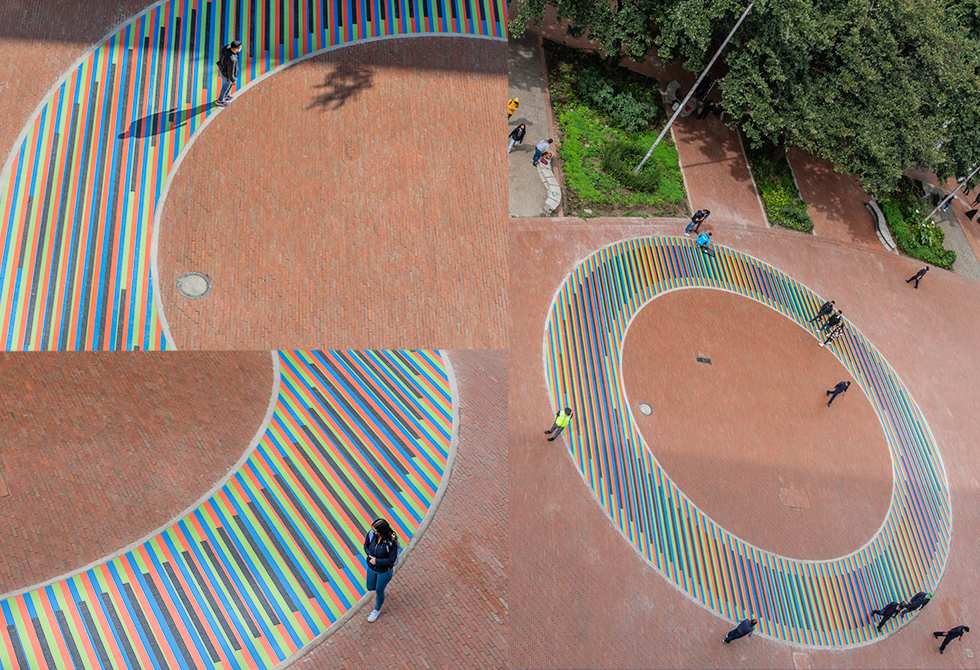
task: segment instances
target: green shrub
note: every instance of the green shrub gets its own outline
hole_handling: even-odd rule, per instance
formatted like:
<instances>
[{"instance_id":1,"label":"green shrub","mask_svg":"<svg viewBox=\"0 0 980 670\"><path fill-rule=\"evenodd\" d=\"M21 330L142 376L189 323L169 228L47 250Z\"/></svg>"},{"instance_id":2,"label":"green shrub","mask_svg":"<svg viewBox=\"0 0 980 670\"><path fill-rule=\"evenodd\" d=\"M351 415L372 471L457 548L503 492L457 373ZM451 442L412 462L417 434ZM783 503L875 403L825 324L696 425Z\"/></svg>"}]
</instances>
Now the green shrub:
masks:
<instances>
[{"instance_id":1,"label":"green shrub","mask_svg":"<svg viewBox=\"0 0 980 670\"><path fill-rule=\"evenodd\" d=\"M942 268L951 269L956 260L956 252L944 248L945 234L941 227L928 223L920 225L922 217L929 211L929 206L921 199L913 182L904 177L896 191L879 200L879 205L885 217L888 227L897 246L904 254Z\"/></svg>"},{"instance_id":2,"label":"green shrub","mask_svg":"<svg viewBox=\"0 0 980 670\"><path fill-rule=\"evenodd\" d=\"M770 224L812 234L814 224L808 213L806 203L802 199L796 187L788 161L781 159L774 164L769 158L774 147L763 147L746 151L764 206Z\"/></svg>"},{"instance_id":3,"label":"green shrub","mask_svg":"<svg viewBox=\"0 0 980 670\"><path fill-rule=\"evenodd\" d=\"M620 140L609 143L602 147L601 154L601 163L603 171L612 176L622 185L630 190L652 193L656 192L660 186L662 172L654 160L648 161L640 173L634 173L634 169L644 157L647 150L637 143L626 140Z\"/></svg>"},{"instance_id":4,"label":"green shrub","mask_svg":"<svg viewBox=\"0 0 980 670\"><path fill-rule=\"evenodd\" d=\"M637 99L631 91L617 88L608 74L594 68L586 68L577 73L576 93L582 102L601 114L608 116L613 123L629 133L637 132L649 126L650 120L657 117L657 109L649 103Z\"/></svg>"}]
</instances>

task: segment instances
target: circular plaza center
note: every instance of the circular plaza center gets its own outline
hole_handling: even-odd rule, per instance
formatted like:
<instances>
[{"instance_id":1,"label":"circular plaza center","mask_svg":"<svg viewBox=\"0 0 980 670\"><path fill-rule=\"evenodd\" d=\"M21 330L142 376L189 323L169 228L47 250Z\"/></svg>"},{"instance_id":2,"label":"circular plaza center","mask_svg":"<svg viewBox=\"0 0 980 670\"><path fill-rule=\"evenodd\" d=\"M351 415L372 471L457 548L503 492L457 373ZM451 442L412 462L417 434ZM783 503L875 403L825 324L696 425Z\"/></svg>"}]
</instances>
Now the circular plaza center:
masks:
<instances>
[{"instance_id":1,"label":"circular plaza center","mask_svg":"<svg viewBox=\"0 0 980 670\"><path fill-rule=\"evenodd\" d=\"M794 322L765 305L733 293L707 289L687 289L662 294L642 308L631 323L623 347L623 380L630 408L646 444L671 479L714 521L756 547L784 556L808 560L829 559L856 551L873 537L885 519L893 488L891 459L881 423L866 396L837 358ZM826 391L843 379L853 383L828 409Z\"/></svg>"}]
</instances>

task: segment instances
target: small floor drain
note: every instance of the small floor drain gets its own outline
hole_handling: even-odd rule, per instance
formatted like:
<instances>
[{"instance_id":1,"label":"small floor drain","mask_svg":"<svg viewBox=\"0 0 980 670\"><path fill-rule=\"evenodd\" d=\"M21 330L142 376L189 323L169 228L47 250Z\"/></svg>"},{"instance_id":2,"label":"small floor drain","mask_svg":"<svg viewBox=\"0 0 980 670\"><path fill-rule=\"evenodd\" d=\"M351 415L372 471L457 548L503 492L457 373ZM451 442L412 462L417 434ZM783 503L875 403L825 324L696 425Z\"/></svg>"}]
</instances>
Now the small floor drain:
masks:
<instances>
[{"instance_id":1,"label":"small floor drain","mask_svg":"<svg viewBox=\"0 0 980 670\"><path fill-rule=\"evenodd\" d=\"M194 300L201 299L207 296L211 291L212 287L212 283L209 277L202 273L194 271L189 271L181 275L177 281L177 290L183 297Z\"/></svg>"},{"instance_id":2,"label":"small floor drain","mask_svg":"<svg viewBox=\"0 0 980 670\"><path fill-rule=\"evenodd\" d=\"M711 363L711 359L703 356L696 356L696 362L710 365Z\"/></svg>"},{"instance_id":3,"label":"small floor drain","mask_svg":"<svg viewBox=\"0 0 980 670\"><path fill-rule=\"evenodd\" d=\"M653 411L652 407L648 404L644 402L640 402L638 406L640 413L646 416L652 415Z\"/></svg>"}]
</instances>

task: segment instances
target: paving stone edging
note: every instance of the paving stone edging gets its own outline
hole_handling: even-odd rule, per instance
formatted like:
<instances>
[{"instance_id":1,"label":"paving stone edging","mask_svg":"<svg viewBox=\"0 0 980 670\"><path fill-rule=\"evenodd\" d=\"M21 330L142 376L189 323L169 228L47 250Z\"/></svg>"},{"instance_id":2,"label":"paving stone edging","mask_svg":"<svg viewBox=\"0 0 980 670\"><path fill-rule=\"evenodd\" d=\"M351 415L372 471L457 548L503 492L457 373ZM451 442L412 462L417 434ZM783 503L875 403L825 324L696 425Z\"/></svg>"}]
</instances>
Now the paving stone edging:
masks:
<instances>
[{"instance_id":1,"label":"paving stone edging","mask_svg":"<svg viewBox=\"0 0 980 670\"><path fill-rule=\"evenodd\" d=\"M886 220L877 202L873 199L864 204L874 219L876 234L883 247L887 250L893 253L898 253L897 246L893 240L888 229Z\"/></svg>"},{"instance_id":2,"label":"paving stone edging","mask_svg":"<svg viewBox=\"0 0 980 670\"><path fill-rule=\"evenodd\" d=\"M539 162L537 167L539 176L544 184L547 191L547 197L543 209L544 214L549 216L559 207L562 198L562 194L560 186L549 161L548 166L543 162Z\"/></svg>"}]
</instances>

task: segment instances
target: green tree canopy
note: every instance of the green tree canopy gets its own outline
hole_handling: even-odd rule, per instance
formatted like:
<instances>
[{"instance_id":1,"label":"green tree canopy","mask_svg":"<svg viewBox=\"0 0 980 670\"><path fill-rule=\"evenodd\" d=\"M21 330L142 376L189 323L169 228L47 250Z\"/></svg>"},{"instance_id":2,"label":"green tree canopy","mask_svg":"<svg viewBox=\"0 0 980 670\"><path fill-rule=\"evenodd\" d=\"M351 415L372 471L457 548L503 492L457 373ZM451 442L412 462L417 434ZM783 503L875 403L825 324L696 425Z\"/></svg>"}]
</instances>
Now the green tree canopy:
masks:
<instances>
[{"instance_id":1,"label":"green tree canopy","mask_svg":"<svg viewBox=\"0 0 980 670\"><path fill-rule=\"evenodd\" d=\"M942 176L963 176L980 161L979 47L975 35L980 23L980 0L963 0L954 12L950 0L759 0L727 48L722 60L727 71L721 82L725 107L753 146L785 142L830 159L839 171L857 175L871 194L887 193L910 168L934 169ZM558 16L574 25L573 36L589 35L607 56L625 55L642 60L654 46L660 59L684 62L689 70L700 71L747 5L746 0L555 0ZM516 32L543 16L547 0L526 0L511 28Z\"/></svg>"}]
</instances>

